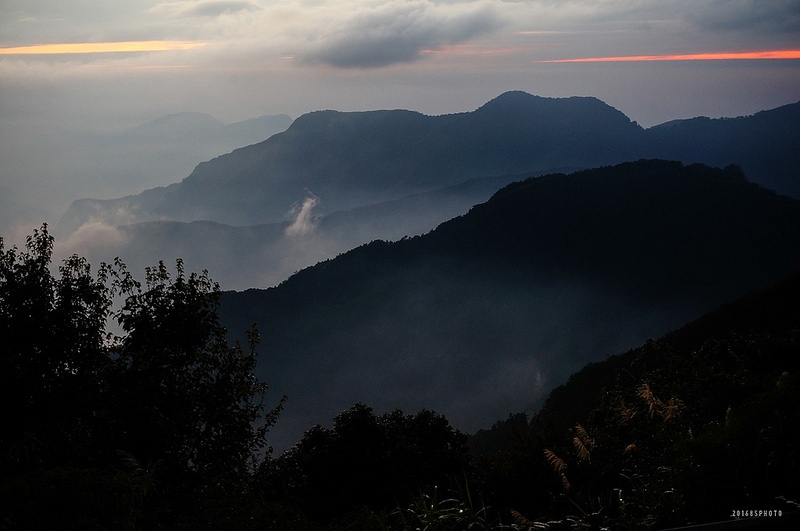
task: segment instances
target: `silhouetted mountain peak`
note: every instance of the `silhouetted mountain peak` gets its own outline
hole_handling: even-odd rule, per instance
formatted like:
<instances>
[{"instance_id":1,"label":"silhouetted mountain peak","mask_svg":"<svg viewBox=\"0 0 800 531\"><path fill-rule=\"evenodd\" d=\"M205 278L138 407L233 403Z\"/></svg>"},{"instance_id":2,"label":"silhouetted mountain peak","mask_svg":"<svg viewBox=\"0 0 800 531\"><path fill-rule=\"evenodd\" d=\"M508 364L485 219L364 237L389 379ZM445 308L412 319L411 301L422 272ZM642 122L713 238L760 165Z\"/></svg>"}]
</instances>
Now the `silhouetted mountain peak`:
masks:
<instances>
[{"instance_id":1,"label":"silhouetted mountain peak","mask_svg":"<svg viewBox=\"0 0 800 531\"><path fill-rule=\"evenodd\" d=\"M564 169L573 170L648 158L700 162L720 167L738 163L754 182L800 198L800 182L797 178L797 115L786 108L737 119L694 119L659 128L645 130L618 110L593 97L548 98L517 91L502 94L473 112L433 116L407 110L384 110L359 112L319 111L300 116L287 131L202 164L168 194L152 195L128 202L140 215L138 219L211 220L237 225L280 222L311 193L319 199L314 214L323 215L450 186L475 178L505 175L532 175ZM77 226L91 217L117 224L115 205L110 202L91 211L74 208L64 216Z\"/></svg>"},{"instance_id":2,"label":"silhouetted mountain peak","mask_svg":"<svg viewBox=\"0 0 800 531\"><path fill-rule=\"evenodd\" d=\"M529 94L523 91L516 90L503 93L484 104L477 110L491 111L524 105L528 105L542 102L548 98Z\"/></svg>"},{"instance_id":3,"label":"silhouetted mountain peak","mask_svg":"<svg viewBox=\"0 0 800 531\"><path fill-rule=\"evenodd\" d=\"M588 126L603 122L607 126L626 126L632 123L626 115L602 101L594 97L575 96L566 98L551 98L532 95L522 91L508 91L488 102L477 110L475 114L484 115L491 115L506 120L515 116L520 120L536 120L543 123L551 122L555 124L562 120L571 127L579 126L582 121Z\"/></svg>"},{"instance_id":4,"label":"silhouetted mountain peak","mask_svg":"<svg viewBox=\"0 0 800 531\"><path fill-rule=\"evenodd\" d=\"M418 409L424 400L468 431L539 400L545 392L583 364L638 345L648 337L656 337L749 290L769 285L797 266L800 255L796 234L800 225L800 203L744 181L734 165L727 169L659 160L643 160L568 174L553 174L510 185L490 199L424 235L391 243L376 241L299 272L274 289L224 294L222 310L228 330L243 330L254 321L267 331L261 348L270 354L260 368L271 377L272 389L295 401L283 421L291 415L306 416L300 425L306 427L359 399L383 408Z\"/></svg>"},{"instance_id":5,"label":"silhouetted mountain peak","mask_svg":"<svg viewBox=\"0 0 800 531\"><path fill-rule=\"evenodd\" d=\"M490 112L495 112L512 109L543 109L564 103L569 104L574 104L583 100L601 104L603 106L609 107L605 103L594 97L582 97L576 96L564 98L557 98L540 96L531 94L524 91L516 90L503 93L489 101L480 107L477 111Z\"/></svg>"},{"instance_id":6,"label":"silhouetted mountain peak","mask_svg":"<svg viewBox=\"0 0 800 531\"><path fill-rule=\"evenodd\" d=\"M358 129L367 129L393 125L397 122L412 120L418 121L424 119L425 115L415 111L405 110L382 110L351 112L346 112L331 110L309 112L297 118L287 131L288 135L297 134L310 134L316 136L327 136L354 132Z\"/></svg>"}]
</instances>

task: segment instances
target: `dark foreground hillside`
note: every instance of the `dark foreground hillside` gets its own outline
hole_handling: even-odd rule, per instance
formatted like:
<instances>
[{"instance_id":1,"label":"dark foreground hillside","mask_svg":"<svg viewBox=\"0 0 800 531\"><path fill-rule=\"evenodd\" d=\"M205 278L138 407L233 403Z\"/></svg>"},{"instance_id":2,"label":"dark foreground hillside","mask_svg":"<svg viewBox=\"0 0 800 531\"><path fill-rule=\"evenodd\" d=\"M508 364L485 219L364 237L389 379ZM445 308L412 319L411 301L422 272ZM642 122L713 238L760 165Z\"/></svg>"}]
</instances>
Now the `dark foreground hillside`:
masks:
<instances>
[{"instance_id":1,"label":"dark foreground hillside","mask_svg":"<svg viewBox=\"0 0 800 531\"><path fill-rule=\"evenodd\" d=\"M542 508L564 515L598 514L598 519L613 528L657 528L758 516L745 528L790 529L797 525L800 494L800 463L798 459L800 384L800 271L765 290L754 292L654 341L605 361L588 365L551 393L543 409L527 421L523 415L512 416L473 436L472 448L482 455L487 484L500 503L529 515L554 517Z\"/></svg>"},{"instance_id":2,"label":"dark foreground hillside","mask_svg":"<svg viewBox=\"0 0 800 531\"><path fill-rule=\"evenodd\" d=\"M800 383L800 335L800 270L766 290L755 292L724 306L659 339L583 368L550 394L544 407L534 415L514 414L469 438L470 454L465 453L464 436L449 429L444 419L428 411L405 417L398 411L378 416L361 403L337 415L332 429L315 426L289 451L275 459L259 478L259 484L284 511L277 516L280 527L293 529L576 530L582 529L637 530L695 526L697 531L729 529L793 530L800 522L800 491L798 454Z\"/></svg>"},{"instance_id":3,"label":"dark foreground hillside","mask_svg":"<svg viewBox=\"0 0 800 531\"><path fill-rule=\"evenodd\" d=\"M295 400L320 403L314 387L285 401L258 376L257 335L251 329L247 348L229 343L219 319L220 289L206 274L186 273L180 261L173 270L162 263L149 270L141 284L119 263L92 268L78 256L51 268L53 241L44 227L28 238L24 249L0 247L0 393L4 428L0 433L0 525L4 529L335 530L657 529L716 520L765 529L796 529L798 498L798 338L800 275L795 273L773 287L724 306L661 339L586 367L548 397L544 407L530 418L518 413L469 439L443 415L426 408L399 410L350 402L335 413L331 427L306 425L304 434L286 453L270 454L268 447L283 421L282 406ZM735 172L650 161L617 168L652 176L665 172L677 180L687 169L696 185L707 174L720 177L712 189L742 186L780 213L774 195L750 186ZM796 229L788 206L780 215L749 218L761 238L780 226ZM418 259L388 244L375 244L396 273ZM461 279L482 278L505 262L486 254L487 263L472 266ZM329 288L347 293L372 271L364 267ZM520 261L503 270L506 280L518 281L536 270ZM460 357L431 377L450 379L473 360ZM493 323L490 310L501 306L485 305L470 323L476 329ZM392 374L414 359L387 360L383 370ZM475 386L472 407L496 397ZM327 317L345 323L355 311L347 309ZM118 337L106 334L108 317L119 323ZM378 370L351 380L358 385L382 373ZM457 243L459 263L465 263L465 248ZM784 257L779 247L763 261ZM325 370L338 360L315 360ZM490 374L490 359L475 370ZM751 197L741 203L752 208L760 202ZM524 395L524 384L508 394ZM379 295L387 285L371 284ZM405 244L425 245L423 237ZM445 241L458 242L456 230ZM648 194L633 194L638 204ZM591 283L610 278L599 273ZM606 318L596 328L615 324Z\"/></svg>"},{"instance_id":4,"label":"dark foreground hillside","mask_svg":"<svg viewBox=\"0 0 800 531\"><path fill-rule=\"evenodd\" d=\"M736 167L721 169L663 161L643 161L564 175L552 175L509 185L488 201L426 235L393 243L374 242L300 272L274 289L224 294L221 312L229 330L243 330L256 321L262 333L264 355L257 369L278 394L290 396L281 423L272 434L278 448L294 443L309 425L326 422L351 404L362 401L379 410L432 408L446 415L456 427L471 432L513 411L533 411L548 392L585 364L636 346L649 337L657 337L746 292L775 282L800 262L800 204L750 183Z\"/></svg>"}]
</instances>

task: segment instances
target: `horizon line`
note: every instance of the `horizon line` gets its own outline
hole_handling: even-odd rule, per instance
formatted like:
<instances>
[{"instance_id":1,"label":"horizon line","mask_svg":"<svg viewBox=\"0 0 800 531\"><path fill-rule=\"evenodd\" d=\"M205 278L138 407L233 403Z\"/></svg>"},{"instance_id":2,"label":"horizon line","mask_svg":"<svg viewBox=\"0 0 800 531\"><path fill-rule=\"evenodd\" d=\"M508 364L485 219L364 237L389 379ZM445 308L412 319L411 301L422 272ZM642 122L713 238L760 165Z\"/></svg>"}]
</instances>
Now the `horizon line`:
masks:
<instances>
[{"instance_id":1,"label":"horizon line","mask_svg":"<svg viewBox=\"0 0 800 531\"><path fill-rule=\"evenodd\" d=\"M743 60L777 60L800 59L800 50L769 50L767 51L745 52L711 52L686 54L619 56L563 59L541 60L533 61L537 63L586 63L609 62L629 62L674 61Z\"/></svg>"},{"instance_id":2,"label":"horizon line","mask_svg":"<svg viewBox=\"0 0 800 531\"><path fill-rule=\"evenodd\" d=\"M108 42L41 44L34 45L0 48L0 55L36 55L71 54L113 53L185 50L206 46L207 42L197 41L185 41L152 40L148 41L130 41Z\"/></svg>"}]
</instances>

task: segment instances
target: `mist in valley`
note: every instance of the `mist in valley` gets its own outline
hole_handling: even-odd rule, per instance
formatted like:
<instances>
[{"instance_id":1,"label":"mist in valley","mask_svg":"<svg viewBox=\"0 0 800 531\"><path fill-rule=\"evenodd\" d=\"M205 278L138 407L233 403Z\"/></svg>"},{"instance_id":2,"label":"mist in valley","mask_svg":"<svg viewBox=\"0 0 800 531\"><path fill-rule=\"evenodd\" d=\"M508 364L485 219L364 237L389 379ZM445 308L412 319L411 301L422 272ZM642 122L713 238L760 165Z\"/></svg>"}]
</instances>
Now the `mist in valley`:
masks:
<instances>
[{"instance_id":1,"label":"mist in valley","mask_svg":"<svg viewBox=\"0 0 800 531\"><path fill-rule=\"evenodd\" d=\"M207 114L185 111L142 122L103 120L101 116L87 123L53 116L47 121L22 121L20 117L7 116L0 131L0 168L3 190L0 213L0 233L18 243L31 229L46 221L55 228L72 202L84 198L111 199L178 182L187 176L197 164L243 146L259 142L287 128L292 120L286 115L264 116L226 124ZM84 235L77 234L78 242L89 233L99 234L135 218L119 211L118 223L105 228L90 226L84 228ZM60 231L59 236L66 240L79 226ZM77 245L72 252L80 252L84 249ZM102 239L98 243L102 245L107 242Z\"/></svg>"},{"instance_id":2,"label":"mist in valley","mask_svg":"<svg viewBox=\"0 0 800 531\"><path fill-rule=\"evenodd\" d=\"M530 1L341 0L294 2L190 0L141 2L5 0L0 3L0 400L7 430L0 433L0 528L385 530L546 528L663 529L738 518L737 509L797 512L800 379L797 299L800 295L800 6L797 0L630 2L620 0ZM249 350L254 325L261 337Z\"/></svg>"},{"instance_id":3,"label":"mist in valley","mask_svg":"<svg viewBox=\"0 0 800 531\"><path fill-rule=\"evenodd\" d=\"M700 315L702 309L638 304L616 294L577 283L529 281L526 285L464 282L454 273L452 280L432 285L424 272L415 279L413 272L391 289L397 296L366 310L353 309L345 303L330 313L315 314L317 319L339 320L335 312L359 315L332 330L320 322L321 338L314 321L293 324L295 333L289 335L266 322L259 327L261 335L259 375L271 384L267 400L288 396L280 423L270 430L270 441L278 453L289 448L314 424L330 427L336 414L355 403L366 403L377 411L434 409L465 433L473 433L515 413L534 414L542 405L548 393L584 365L629 350ZM225 319L230 325L244 323L240 320Z\"/></svg>"}]
</instances>

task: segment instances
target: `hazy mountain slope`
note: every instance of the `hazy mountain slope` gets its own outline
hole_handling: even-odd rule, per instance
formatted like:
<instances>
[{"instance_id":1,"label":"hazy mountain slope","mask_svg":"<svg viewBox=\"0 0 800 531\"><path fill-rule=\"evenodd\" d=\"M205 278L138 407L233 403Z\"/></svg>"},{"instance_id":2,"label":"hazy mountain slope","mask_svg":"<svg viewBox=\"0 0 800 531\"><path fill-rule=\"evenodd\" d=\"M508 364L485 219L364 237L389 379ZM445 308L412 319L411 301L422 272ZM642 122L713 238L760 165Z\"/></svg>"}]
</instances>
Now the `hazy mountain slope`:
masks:
<instances>
[{"instance_id":1,"label":"hazy mountain slope","mask_svg":"<svg viewBox=\"0 0 800 531\"><path fill-rule=\"evenodd\" d=\"M292 206L311 194L319 198L319 213L329 213L450 186L472 178L543 171L558 167L581 167L619 162L627 155L622 147L635 143L643 131L620 112L594 98L545 99L516 91L502 95L473 112L431 117L409 111L336 112L323 110L299 117L286 132L198 165L181 183L117 201L75 203L64 217L64 224L73 226L89 219L100 219L116 225L120 209L140 220L167 219L187 221L208 220L238 225L281 222Z\"/></svg>"},{"instance_id":2,"label":"hazy mountain slope","mask_svg":"<svg viewBox=\"0 0 800 531\"><path fill-rule=\"evenodd\" d=\"M753 181L800 198L799 156L800 103L740 118L679 120L645 130L629 120L625 115L593 97L543 98L520 92L506 92L473 112L431 117L407 110L359 112L316 111L299 117L286 132L198 165L182 182L116 200L76 202L64 216L63 225L75 228L90 218L116 224L159 219L187 221L206 220L238 225L280 222L293 205L314 194L319 200L319 213L329 213L394 199L413 193L445 187L476 177L540 172L562 167L583 168L648 157L718 165L740 164ZM177 114L172 121L187 120ZM150 129L158 132L158 124L151 124Z\"/></svg>"},{"instance_id":3,"label":"hazy mountain slope","mask_svg":"<svg viewBox=\"0 0 800 531\"><path fill-rule=\"evenodd\" d=\"M481 175L533 175L548 171L564 171L649 156L718 165L739 164L751 180L791 195L799 179L800 103L746 117L714 120L702 118L671 122L644 131L616 110L593 98L542 98L509 91L473 112L432 117L409 111L383 111L352 113L322 111L301 116L286 132L198 165L189 177L172 185L113 200L77 200L57 228L66 253L78 252L98 261L120 256L138 267L182 256L191 267L208 268L224 286L235 289L273 285L295 271L374 239L393 239L421 233L487 199L492 190L464 194L451 186L475 178L501 186L510 180L489 180ZM219 134L221 125L209 116L187 113L163 118L128 133L154 146L149 160L178 160L187 153L175 148L180 131L188 131L181 145L203 145L204 135ZM290 238L271 229L262 237L265 225L293 222L304 215L307 228ZM203 234L204 224L194 222L178 230L175 221L216 222L215 229ZM247 130L260 120L223 127ZM169 231L141 221L172 223ZM200 248L185 245L187 241L199 242ZM143 179L149 165L141 168Z\"/></svg>"},{"instance_id":4,"label":"hazy mountain slope","mask_svg":"<svg viewBox=\"0 0 800 531\"><path fill-rule=\"evenodd\" d=\"M545 404L548 413L565 429L587 416L596 406L603 389L612 387L622 380L634 381L659 368L665 369L665 359L668 354L680 357L689 365L693 353L709 342L726 340L733 337L750 338L756 336L771 337L778 341L787 341L793 337L800 317L800 270L796 270L767 288L753 291L729 303L725 304L677 329L666 334L658 340L659 350L645 345L624 353L618 353L606 360L590 364L570 376L569 380L552 391ZM763 358L746 360L753 366L749 370L768 374L770 378L777 379L783 371L795 371L800 365L800 356L779 356L786 352L772 352ZM721 415L729 404L722 407ZM708 392L709 398L713 396L713 392Z\"/></svg>"},{"instance_id":5,"label":"hazy mountain slope","mask_svg":"<svg viewBox=\"0 0 800 531\"><path fill-rule=\"evenodd\" d=\"M496 190L520 177L506 176L492 178L474 179L459 185L435 191L411 195L400 199L334 213L327 216L317 216L312 203L297 208L290 219L280 223L245 226L232 226L206 221L187 222L165 221L144 222L112 227L99 223L87 223L65 240L59 242L59 248L86 257L92 263L109 262L120 256L132 271L141 271L161 260L171 264L180 257L189 270L199 271L205 269L228 290L275 286L297 271L378 238L390 240L422 234L441 223L465 212L473 205L487 200Z\"/></svg>"},{"instance_id":6,"label":"hazy mountain slope","mask_svg":"<svg viewBox=\"0 0 800 531\"><path fill-rule=\"evenodd\" d=\"M224 123L207 114L194 112L183 112L164 116L138 126L128 129L119 135L122 139L139 140L147 140L153 142L164 140L173 140L184 138L198 138L207 137L220 131L225 127Z\"/></svg>"},{"instance_id":7,"label":"hazy mountain slope","mask_svg":"<svg viewBox=\"0 0 800 531\"><path fill-rule=\"evenodd\" d=\"M542 514L562 489L541 457L546 449L565 459L570 490L585 508L587 500L624 500L624 504L602 502L605 528L668 527L706 522L730 522L732 505L771 506L783 512L779 522L773 517L740 522L742 529L795 529L799 518L795 501L800 493L797 442L800 437L800 362L797 327L800 320L800 269L770 287L745 295L658 339L583 368L550 393L545 405L531 419L519 413L476 433L471 439L472 450L484 456L487 489L500 502L528 514ZM588 453L581 454L575 436L583 433ZM647 523L630 524L633 515L646 515Z\"/></svg>"},{"instance_id":8,"label":"hazy mountain slope","mask_svg":"<svg viewBox=\"0 0 800 531\"><path fill-rule=\"evenodd\" d=\"M229 330L240 331L257 321L263 336L261 370L275 393L291 397L275 435L277 445L293 442L303 430L362 399L377 409L433 407L463 429L473 430L537 402L550 389L586 363L626 349L665 332L750 289L772 283L800 261L800 204L747 182L736 169L721 170L661 161L643 161L568 175L554 175L510 185L462 217L451 220L425 236L390 243L375 242L302 271L274 289L224 294L223 315Z\"/></svg>"},{"instance_id":9,"label":"hazy mountain slope","mask_svg":"<svg viewBox=\"0 0 800 531\"><path fill-rule=\"evenodd\" d=\"M55 134L41 140L42 145L49 148L38 154L40 171L60 182L68 182L74 191L96 198L80 200L70 207L73 212L87 206L81 217L73 218L69 213L63 216L58 228L61 234L68 234L87 221L102 219L105 202L101 200L173 183L185 177L199 162L248 144L259 142L286 129L293 121L286 115L266 116L226 125L212 117L201 113L179 113L165 116L139 126L116 133L70 132ZM133 212L124 212L119 203L115 208L116 225L140 220ZM97 199L96 190L103 190L104 197Z\"/></svg>"},{"instance_id":10,"label":"hazy mountain slope","mask_svg":"<svg viewBox=\"0 0 800 531\"><path fill-rule=\"evenodd\" d=\"M236 157L221 158L199 166L165 202L172 209L178 203L200 205L206 190L216 190L219 203L236 207L236 218L231 222L272 221L265 216L283 216L293 202L300 202L309 193L318 196L320 213L328 213L453 185L472 178L547 170L554 167L586 165L586 159L598 164L615 161L615 152L596 141L618 127L629 134L639 130L624 115L593 98L547 99L520 93L506 93L474 112L440 116L427 116L408 111L380 111L357 113L326 111L301 116L287 132L259 145L248 148ZM226 216L229 210L215 201L205 207L220 216ZM570 121L580 123L581 127L561 127Z\"/></svg>"},{"instance_id":11,"label":"hazy mountain slope","mask_svg":"<svg viewBox=\"0 0 800 531\"><path fill-rule=\"evenodd\" d=\"M732 163L740 165L751 180L791 197L800 198L800 106L800 102L770 110L763 111L747 117L723 119L696 118L671 122L647 130L648 148L647 155L656 157L722 166Z\"/></svg>"}]
</instances>

